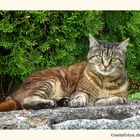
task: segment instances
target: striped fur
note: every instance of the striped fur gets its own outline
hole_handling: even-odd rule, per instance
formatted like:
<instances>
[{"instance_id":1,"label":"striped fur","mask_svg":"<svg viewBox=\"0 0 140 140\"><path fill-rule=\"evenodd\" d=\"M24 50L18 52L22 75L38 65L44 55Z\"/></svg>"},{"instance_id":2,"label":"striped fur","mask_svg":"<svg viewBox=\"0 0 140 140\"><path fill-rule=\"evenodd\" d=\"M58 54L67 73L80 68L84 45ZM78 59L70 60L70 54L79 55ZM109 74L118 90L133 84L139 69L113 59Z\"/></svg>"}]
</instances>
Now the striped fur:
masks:
<instances>
[{"instance_id":1,"label":"striped fur","mask_svg":"<svg viewBox=\"0 0 140 140\"><path fill-rule=\"evenodd\" d=\"M33 109L50 108L55 107L59 105L59 103L63 102L64 106L79 107L89 105L105 105L123 103L127 102L127 86L128 86L126 73L125 72L125 55L126 47L128 43L128 39L120 43L113 43L97 41L90 34L89 38L90 42L90 49L87 57L88 61L69 66L70 67L58 67L46 70L33 73L32 75L25 80L18 90L10 96L6 102L0 104L0 111L5 111L10 110L10 107L6 104L10 103L10 106L13 106L11 110L16 109L24 108L29 109ZM13 100L13 105L11 104Z\"/></svg>"}]
</instances>

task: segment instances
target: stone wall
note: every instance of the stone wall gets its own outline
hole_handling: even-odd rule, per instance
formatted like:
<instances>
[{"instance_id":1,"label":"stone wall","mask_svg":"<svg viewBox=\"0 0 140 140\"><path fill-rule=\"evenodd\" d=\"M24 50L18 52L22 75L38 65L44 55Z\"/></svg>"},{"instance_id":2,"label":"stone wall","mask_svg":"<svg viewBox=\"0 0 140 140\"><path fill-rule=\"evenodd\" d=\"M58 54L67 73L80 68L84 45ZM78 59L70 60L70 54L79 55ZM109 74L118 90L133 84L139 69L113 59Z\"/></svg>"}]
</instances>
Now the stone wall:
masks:
<instances>
[{"instance_id":1,"label":"stone wall","mask_svg":"<svg viewBox=\"0 0 140 140\"><path fill-rule=\"evenodd\" d=\"M70 108L66 107L53 109L31 110L27 111L24 110L7 112L0 112L0 129L36 129L40 130L49 129L140 129L140 101L130 101L129 103L124 105L108 106L96 106L92 107L74 108Z\"/></svg>"}]
</instances>

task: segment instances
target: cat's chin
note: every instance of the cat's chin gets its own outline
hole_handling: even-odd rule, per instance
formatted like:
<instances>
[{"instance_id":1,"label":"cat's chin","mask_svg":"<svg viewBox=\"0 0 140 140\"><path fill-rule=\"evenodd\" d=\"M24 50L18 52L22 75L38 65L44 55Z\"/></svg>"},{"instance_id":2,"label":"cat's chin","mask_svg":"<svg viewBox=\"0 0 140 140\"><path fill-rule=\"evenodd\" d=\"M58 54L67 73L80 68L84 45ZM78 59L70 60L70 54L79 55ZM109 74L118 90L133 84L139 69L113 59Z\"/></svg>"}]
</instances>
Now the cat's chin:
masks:
<instances>
[{"instance_id":1,"label":"cat's chin","mask_svg":"<svg viewBox=\"0 0 140 140\"><path fill-rule=\"evenodd\" d=\"M111 72L103 71L98 72L103 76L107 76L111 74L109 73Z\"/></svg>"}]
</instances>

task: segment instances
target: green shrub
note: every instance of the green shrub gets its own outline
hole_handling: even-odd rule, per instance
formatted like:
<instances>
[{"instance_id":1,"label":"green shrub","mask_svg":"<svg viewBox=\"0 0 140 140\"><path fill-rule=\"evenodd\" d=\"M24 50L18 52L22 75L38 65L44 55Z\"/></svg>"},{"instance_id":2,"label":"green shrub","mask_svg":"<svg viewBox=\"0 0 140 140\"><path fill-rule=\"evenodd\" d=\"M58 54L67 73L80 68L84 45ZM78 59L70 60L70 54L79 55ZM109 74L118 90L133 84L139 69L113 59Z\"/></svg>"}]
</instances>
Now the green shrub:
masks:
<instances>
[{"instance_id":1,"label":"green shrub","mask_svg":"<svg viewBox=\"0 0 140 140\"><path fill-rule=\"evenodd\" d=\"M100 18L101 12L95 11L1 11L0 14L0 65L1 85L0 92L2 96L6 96L10 93L12 89L16 88L21 81L25 79L28 75L34 71L42 69L59 65L69 65L77 62L86 58L86 53L88 49L88 44L87 37L89 32L93 32L93 34L98 34L102 27L102 23Z\"/></svg>"}]
</instances>

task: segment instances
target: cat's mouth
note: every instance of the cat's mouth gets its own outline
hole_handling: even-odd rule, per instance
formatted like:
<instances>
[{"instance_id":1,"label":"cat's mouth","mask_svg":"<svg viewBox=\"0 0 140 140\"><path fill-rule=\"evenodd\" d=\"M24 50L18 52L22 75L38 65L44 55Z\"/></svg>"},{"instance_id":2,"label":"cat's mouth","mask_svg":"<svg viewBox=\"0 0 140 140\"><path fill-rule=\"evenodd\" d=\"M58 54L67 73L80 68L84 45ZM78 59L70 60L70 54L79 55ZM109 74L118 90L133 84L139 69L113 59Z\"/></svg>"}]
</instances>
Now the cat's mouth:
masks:
<instances>
[{"instance_id":1,"label":"cat's mouth","mask_svg":"<svg viewBox=\"0 0 140 140\"><path fill-rule=\"evenodd\" d=\"M114 74L114 69L110 70L102 69L104 70L102 70L97 67L96 66L96 71L103 76L107 76L112 74L113 72Z\"/></svg>"}]
</instances>

